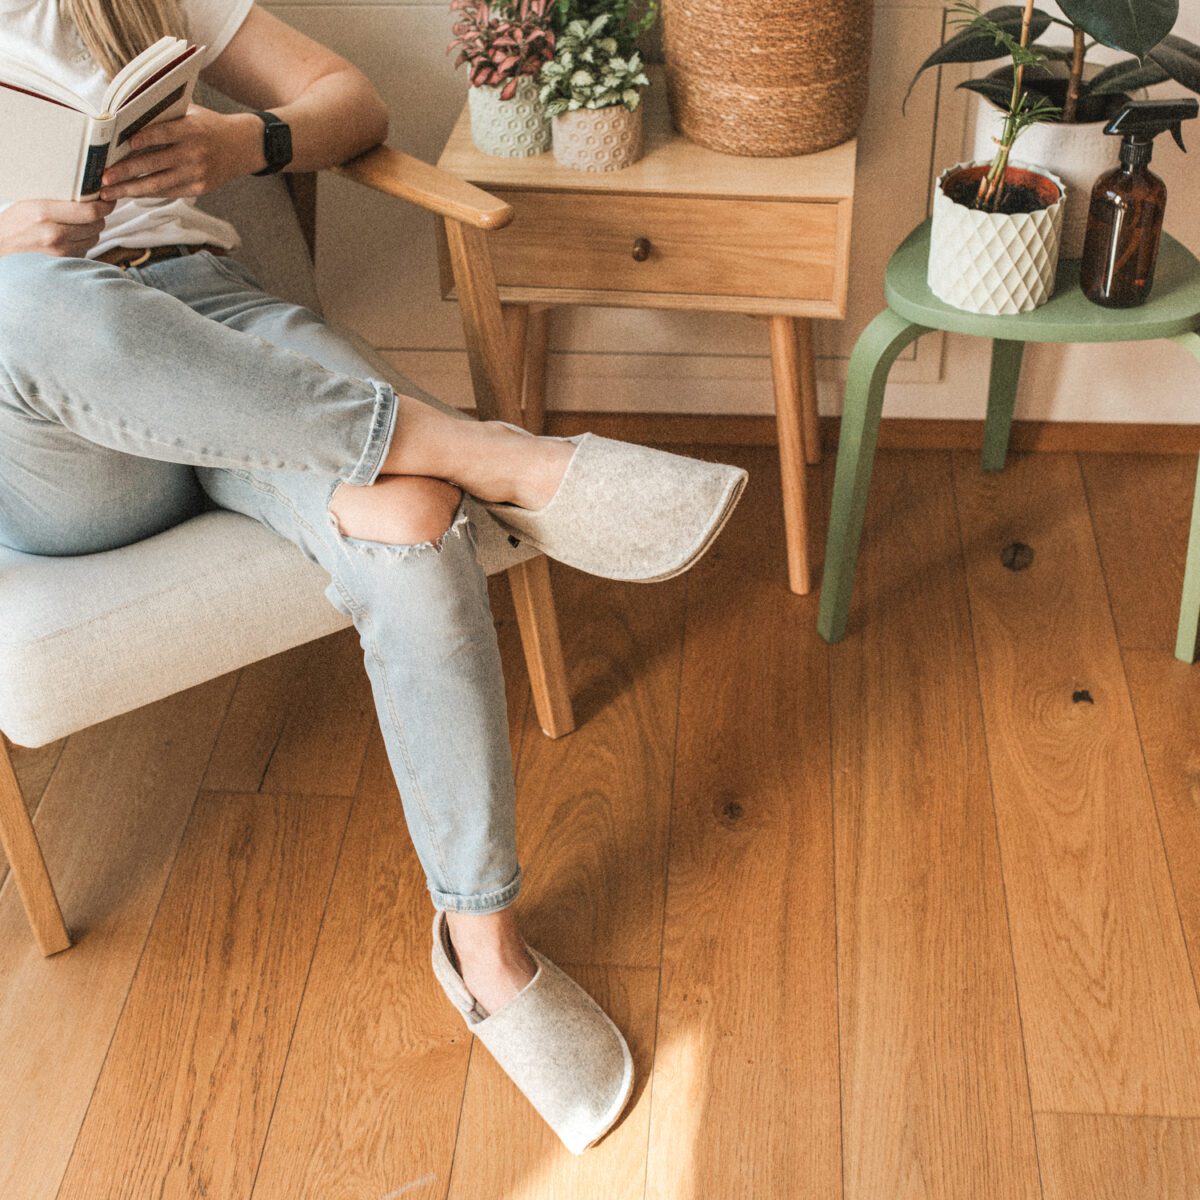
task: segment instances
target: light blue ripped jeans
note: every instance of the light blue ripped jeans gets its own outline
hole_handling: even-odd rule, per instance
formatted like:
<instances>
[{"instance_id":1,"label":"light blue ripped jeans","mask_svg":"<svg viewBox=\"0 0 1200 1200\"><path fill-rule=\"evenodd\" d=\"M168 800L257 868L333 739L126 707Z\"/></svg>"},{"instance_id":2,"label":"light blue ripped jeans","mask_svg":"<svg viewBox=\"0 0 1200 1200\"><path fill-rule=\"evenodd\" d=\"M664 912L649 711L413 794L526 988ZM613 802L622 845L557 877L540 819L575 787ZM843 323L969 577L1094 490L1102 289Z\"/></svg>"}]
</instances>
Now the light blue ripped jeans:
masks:
<instances>
[{"instance_id":1,"label":"light blue ripped jeans","mask_svg":"<svg viewBox=\"0 0 1200 1200\"><path fill-rule=\"evenodd\" d=\"M327 508L338 484L370 485L399 429L395 394L359 348L312 312L265 294L244 265L202 252L125 271L99 262L26 253L0 257L0 543L34 555L77 555L103 551L153 535L214 505L248 514L290 540L328 572L330 601L352 618L359 632L384 739L435 908L488 913L512 904L523 881L515 847L515 803L504 686L484 573L476 558L474 525L461 502L448 531L433 542L397 547L342 537Z\"/></svg>"}]
</instances>

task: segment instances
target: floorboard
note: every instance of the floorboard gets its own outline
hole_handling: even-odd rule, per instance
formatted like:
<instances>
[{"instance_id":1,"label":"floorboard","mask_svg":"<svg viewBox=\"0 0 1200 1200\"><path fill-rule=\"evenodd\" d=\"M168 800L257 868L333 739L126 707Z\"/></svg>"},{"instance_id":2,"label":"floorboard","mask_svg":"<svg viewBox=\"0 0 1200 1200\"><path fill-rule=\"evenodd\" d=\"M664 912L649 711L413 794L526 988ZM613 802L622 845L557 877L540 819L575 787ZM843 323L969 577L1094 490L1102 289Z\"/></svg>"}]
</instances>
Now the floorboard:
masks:
<instances>
[{"instance_id":1,"label":"floorboard","mask_svg":"<svg viewBox=\"0 0 1200 1200\"><path fill-rule=\"evenodd\" d=\"M1041 1111L1200 1116L1200 1015L1077 460L1073 455L1014 456L1004 473L985 476L966 454L955 456L955 486L962 518L972 610L1034 1108ZM1033 548L1032 564L1015 572L1002 564L1003 550L1017 542Z\"/></svg>"},{"instance_id":2,"label":"floorboard","mask_svg":"<svg viewBox=\"0 0 1200 1200\"><path fill-rule=\"evenodd\" d=\"M788 591L777 467L773 450L737 450L736 459L752 475L743 500L717 546L690 575L672 820L662 984L652 1096L646 1195L657 1200L704 1200L712 1196L786 1196L800 1188L809 1200L832 1200L841 1194L837 1026L827 648L815 631L816 596L798 597Z\"/></svg>"},{"instance_id":3,"label":"floorboard","mask_svg":"<svg viewBox=\"0 0 1200 1200\"><path fill-rule=\"evenodd\" d=\"M0 1196L32 1200L51 1200L55 1197L118 1021L232 688L229 676L70 737L39 808L37 829L66 920L76 940L72 949L45 960L34 944L13 886L0 893L0 1047L5 1103L0 1106Z\"/></svg>"},{"instance_id":4,"label":"floorboard","mask_svg":"<svg viewBox=\"0 0 1200 1200\"><path fill-rule=\"evenodd\" d=\"M1170 870L1175 902L1188 947L1193 979L1200 979L1200 738L1200 670L1173 657L1175 627L1185 559L1188 506L1196 463L1188 456L1139 459L1128 456L1084 456L1082 463L1106 582L1123 650L1123 659L1139 735Z\"/></svg>"},{"instance_id":5,"label":"floorboard","mask_svg":"<svg viewBox=\"0 0 1200 1200\"><path fill-rule=\"evenodd\" d=\"M430 905L424 877L406 830L402 808L379 735L374 736L337 870L252 1200L360 1200L402 1195L419 1200L440 1200L446 1193L471 1040L462 1020L445 1001L429 962Z\"/></svg>"},{"instance_id":6,"label":"floorboard","mask_svg":"<svg viewBox=\"0 0 1200 1200\"><path fill-rule=\"evenodd\" d=\"M831 653L843 1137L846 1200L961 1200L965 1197L1031 1200L1039 1195L1039 1180L966 590L948 457L934 453L881 454L875 472L850 633Z\"/></svg>"},{"instance_id":7,"label":"floorboard","mask_svg":"<svg viewBox=\"0 0 1200 1200\"><path fill-rule=\"evenodd\" d=\"M246 1197L260 1157L348 815L349 802L343 798L277 796L265 794L203 793L197 802L66 1173L58 1200L82 1200L102 1195L108 1200L187 1200Z\"/></svg>"},{"instance_id":8,"label":"floorboard","mask_svg":"<svg viewBox=\"0 0 1200 1200\"><path fill-rule=\"evenodd\" d=\"M1191 500L1196 472L1196 456L1084 454L1079 458L1119 644L1124 650L1173 651L1191 511Z\"/></svg>"},{"instance_id":9,"label":"floorboard","mask_svg":"<svg viewBox=\"0 0 1200 1200\"><path fill-rule=\"evenodd\" d=\"M1191 1119L1038 1113L1037 1125L1045 1188L1045 1200L1192 1200L1200 1194L1200 1121Z\"/></svg>"}]
</instances>

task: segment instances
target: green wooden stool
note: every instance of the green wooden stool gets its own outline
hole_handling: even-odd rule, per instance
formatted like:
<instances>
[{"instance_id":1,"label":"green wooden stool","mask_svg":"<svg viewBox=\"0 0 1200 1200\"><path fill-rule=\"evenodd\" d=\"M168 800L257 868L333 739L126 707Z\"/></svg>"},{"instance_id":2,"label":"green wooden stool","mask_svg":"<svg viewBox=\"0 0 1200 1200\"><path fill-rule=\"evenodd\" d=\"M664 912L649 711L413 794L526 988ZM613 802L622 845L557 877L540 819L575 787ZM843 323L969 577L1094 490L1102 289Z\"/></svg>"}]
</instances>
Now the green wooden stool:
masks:
<instances>
[{"instance_id":1,"label":"green wooden stool","mask_svg":"<svg viewBox=\"0 0 1200 1200\"><path fill-rule=\"evenodd\" d=\"M992 362L982 457L984 470L1000 471L1005 465L1023 351L1025 342L1110 342L1171 338L1200 359L1200 262L1171 236L1163 234L1152 298L1146 305L1131 309L1107 309L1089 303L1078 287L1079 262L1061 264L1055 294L1048 303L1030 313L1013 316L976 315L950 306L935 298L925 282L930 233L928 220L911 234L892 256L886 271L885 295L888 306L861 334L851 357L845 395L817 630L828 643L840 641L845 633L886 384L892 363L907 345L933 329L993 338ZM1183 661L1194 661L1200 612L1200 479L1198 475L1175 654Z\"/></svg>"}]
</instances>

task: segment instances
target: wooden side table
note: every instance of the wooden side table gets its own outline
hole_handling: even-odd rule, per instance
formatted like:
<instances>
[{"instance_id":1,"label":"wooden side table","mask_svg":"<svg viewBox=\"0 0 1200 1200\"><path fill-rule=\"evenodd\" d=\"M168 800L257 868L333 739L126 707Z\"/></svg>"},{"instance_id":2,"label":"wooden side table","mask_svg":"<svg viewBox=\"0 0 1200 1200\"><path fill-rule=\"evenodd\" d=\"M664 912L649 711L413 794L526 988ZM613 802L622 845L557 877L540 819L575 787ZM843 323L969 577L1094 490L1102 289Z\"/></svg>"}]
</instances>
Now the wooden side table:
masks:
<instances>
[{"instance_id":1,"label":"wooden side table","mask_svg":"<svg viewBox=\"0 0 1200 1200\"><path fill-rule=\"evenodd\" d=\"M768 319L791 589L802 595L810 590L805 463L817 463L820 455L812 333L813 318L841 318L845 312L856 142L805 157L761 159L728 156L701 148L672 131L664 82L659 74L646 94L646 155L639 163L619 171L593 174L560 167L549 153L519 160L485 156L473 147L465 107L437 165L509 202L517 215L510 226L489 236L495 272L524 375L525 417L529 429L542 428L548 309L560 305L592 305L743 313ZM454 295L444 232L439 235L443 294Z\"/></svg>"}]
</instances>

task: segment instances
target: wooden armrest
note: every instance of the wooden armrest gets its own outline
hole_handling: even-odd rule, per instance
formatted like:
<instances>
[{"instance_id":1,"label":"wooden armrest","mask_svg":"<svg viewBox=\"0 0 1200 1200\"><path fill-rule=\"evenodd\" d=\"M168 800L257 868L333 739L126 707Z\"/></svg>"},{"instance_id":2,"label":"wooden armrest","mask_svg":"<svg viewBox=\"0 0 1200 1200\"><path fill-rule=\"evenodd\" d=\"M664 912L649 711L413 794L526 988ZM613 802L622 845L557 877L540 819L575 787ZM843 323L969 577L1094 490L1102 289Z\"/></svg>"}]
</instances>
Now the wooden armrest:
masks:
<instances>
[{"instance_id":1,"label":"wooden armrest","mask_svg":"<svg viewBox=\"0 0 1200 1200\"><path fill-rule=\"evenodd\" d=\"M340 165L329 168L336 173L371 188L417 205L449 219L482 229L493 230L503 228L513 219L513 210L508 204L449 173L404 153L379 145Z\"/></svg>"}]
</instances>

